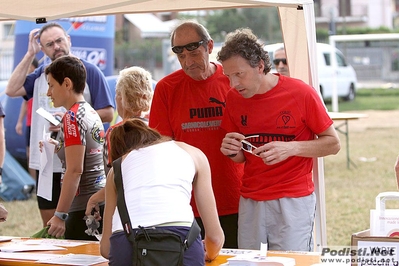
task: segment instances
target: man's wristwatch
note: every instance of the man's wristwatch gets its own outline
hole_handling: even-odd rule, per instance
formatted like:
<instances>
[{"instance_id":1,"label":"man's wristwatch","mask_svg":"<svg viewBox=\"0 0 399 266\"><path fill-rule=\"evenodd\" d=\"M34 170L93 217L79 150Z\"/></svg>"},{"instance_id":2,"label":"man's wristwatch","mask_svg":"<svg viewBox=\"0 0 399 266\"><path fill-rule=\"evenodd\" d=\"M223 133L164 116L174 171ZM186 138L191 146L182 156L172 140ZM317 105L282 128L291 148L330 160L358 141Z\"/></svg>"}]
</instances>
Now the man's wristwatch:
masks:
<instances>
[{"instance_id":1,"label":"man's wristwatch","mask_svg":"<svg viewBox=\"0 0 399 266\"><path fill-rule=\"evenodd\" d=\"M68 216L68 213L61 212L57 212L57 210L54 214L54 216L55 216L62 220L63 221L67 220Z\"/></svg>"},{"instance_id":2,"label":"man's wristwatch","mask_svg":"<svg viewBox=\"0 0 399 266\"><path fill-rule=\"evenodd\" d=\"M0 177L2 174L3 168L1 166L0 169Z\"/></svg>"}]
</instances>

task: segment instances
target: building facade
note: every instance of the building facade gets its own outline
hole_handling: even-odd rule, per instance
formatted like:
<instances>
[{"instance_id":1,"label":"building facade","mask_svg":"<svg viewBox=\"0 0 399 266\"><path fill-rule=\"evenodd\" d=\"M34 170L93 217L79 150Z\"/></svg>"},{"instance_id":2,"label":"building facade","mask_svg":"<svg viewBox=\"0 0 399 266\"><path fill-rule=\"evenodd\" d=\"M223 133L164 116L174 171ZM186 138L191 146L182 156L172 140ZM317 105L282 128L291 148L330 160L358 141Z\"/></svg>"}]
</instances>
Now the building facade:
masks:
<instances>
[{"instance_id":1,"label":"building facade","mask_svg":"<svg viewBox=\"0 0 399 266\"><path fill-rule=\"evenodd\" d=\"M335 28L340 27L344 28L355 27L367 27L371 28L386 27L390 29L397 28L399 27L399 0L314 0L316 23L316 27L319 28L331 29L331 25L335 23Z\"/></svg>"}]
</instances>

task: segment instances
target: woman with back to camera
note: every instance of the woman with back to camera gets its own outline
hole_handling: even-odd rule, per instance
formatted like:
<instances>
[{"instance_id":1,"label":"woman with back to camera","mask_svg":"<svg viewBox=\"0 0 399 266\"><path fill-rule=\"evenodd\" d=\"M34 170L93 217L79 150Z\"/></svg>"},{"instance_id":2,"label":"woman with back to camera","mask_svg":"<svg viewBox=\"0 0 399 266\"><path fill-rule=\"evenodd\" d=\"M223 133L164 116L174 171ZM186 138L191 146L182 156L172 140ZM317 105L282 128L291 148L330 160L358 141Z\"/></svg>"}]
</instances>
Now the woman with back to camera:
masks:
<instances>
[{"instance_id":1,"label":"woman with back to camera","mask_svg":"<svg viewBox=\"0 0 399 266\"><path fill-rule=\"evenodd\" d=\"M114 160L122 156L121 171L127 208L133 228L152 226L161 227L179 234L183 239L187 234L195 216L190 205L191 193L193 188L198 208L205 227L206 236L202 244L200 233L196 240L184 254L184 265L196 266L205 264L205 260L212 260L216 258L224 242L224 235L219 222L211 182L210 168L207 158L199 149L182 142L173 141L162 136L155 130L148 127L145 123L138 119L128 119L120 126L113 129L111 136L111 156ZM100 247L102 256L109 258L109 265L131 265L133 248L123 230L119 215L115 210L117 203L117 193L114 181L113 168L107 176L103 234Z\"/></svg>"}]
</instances>

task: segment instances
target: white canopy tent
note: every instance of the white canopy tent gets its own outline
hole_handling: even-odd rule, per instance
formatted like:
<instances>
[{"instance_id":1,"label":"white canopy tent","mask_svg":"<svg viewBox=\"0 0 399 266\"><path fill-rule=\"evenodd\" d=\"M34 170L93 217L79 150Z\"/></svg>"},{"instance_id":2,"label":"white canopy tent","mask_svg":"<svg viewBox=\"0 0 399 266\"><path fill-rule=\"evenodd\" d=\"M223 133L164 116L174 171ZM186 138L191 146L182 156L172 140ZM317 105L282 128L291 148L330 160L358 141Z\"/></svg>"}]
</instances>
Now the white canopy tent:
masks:
<instances>
[{"instance_id":1,"label":"white canopy tent","mask_svg":"<svg viewBox=\"0 0 399 266\"><path fill-rule=\"evenodd\" d=\"M290 65L290 73L292 77L301 79L315 88L319 88L316 61L316 46L314 9L312 0L199 0L195 1L181 0L63 0L52 2L41 0L28 1L24 0L0 0L0 20L24 20L42 22L61 18L116 14L161 12L170 11L207 10L233 8L277 7L279 12L285 48ZM323 158L315 159L314 172L314 179L316 188L317 202L315 241L316 248L327 245L326 232L324 186Z\"/></svg>"}]
</instances>

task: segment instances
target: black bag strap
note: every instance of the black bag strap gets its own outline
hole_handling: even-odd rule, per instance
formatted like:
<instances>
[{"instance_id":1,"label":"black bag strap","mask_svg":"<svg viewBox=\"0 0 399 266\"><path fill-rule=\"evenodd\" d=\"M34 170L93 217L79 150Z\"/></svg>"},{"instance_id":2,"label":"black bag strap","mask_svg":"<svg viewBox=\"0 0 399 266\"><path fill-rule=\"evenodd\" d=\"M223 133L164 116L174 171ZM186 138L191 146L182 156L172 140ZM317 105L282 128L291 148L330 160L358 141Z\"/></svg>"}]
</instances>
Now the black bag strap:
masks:
<instances>
[{"instance_id":1,"label":"black bag strap","mask_svg":"<svg viewBox=\"0 0 399 266\"><path fill-rule=\"evenodd\" d=\"M195 217L193 221L193 222L189 231L183 243L185 251L186 250L187 250L196 239L200 233L202 231L197 223Z\"/></svg>"},{"instance_id":2,"label":"black bag strap","mask_svg":"<svg viewBox=\"0 0 399 266\"><path fill-rule=\"evenodd\" d=\"M113 161L114 181L116 186L117 194L117 204L118 210L124 230L129 240L129 241L134 242L134 237L130 219L129 217L125 200L123 183L122 179L121 168L121 161L122 157L121 157ZM195 240L200 233L201 230L195 219L194 219L191 227L183 243L184 249L187 250Z\"/></svg>"},{"instance_id":3,"label":"black bag strap","mask_svg":"<svg viewBox=\"0 0 399 266\"><path fill-rule=\"evenodd\" d=\"M122 179L121 168L121 161L122 157L119 158L113 161L114 181L116 186L117 194L117 205L123 228L129 240L129 241L134 242L134 235L131 233L133 232L125 201L124 190Z\"/></svg>"}]
</instances>

